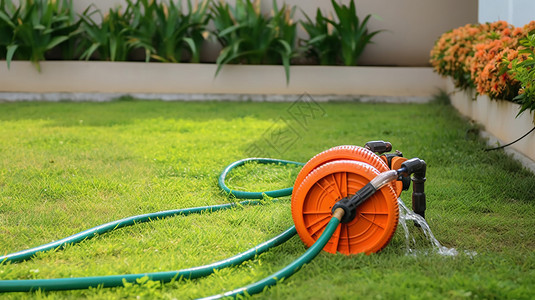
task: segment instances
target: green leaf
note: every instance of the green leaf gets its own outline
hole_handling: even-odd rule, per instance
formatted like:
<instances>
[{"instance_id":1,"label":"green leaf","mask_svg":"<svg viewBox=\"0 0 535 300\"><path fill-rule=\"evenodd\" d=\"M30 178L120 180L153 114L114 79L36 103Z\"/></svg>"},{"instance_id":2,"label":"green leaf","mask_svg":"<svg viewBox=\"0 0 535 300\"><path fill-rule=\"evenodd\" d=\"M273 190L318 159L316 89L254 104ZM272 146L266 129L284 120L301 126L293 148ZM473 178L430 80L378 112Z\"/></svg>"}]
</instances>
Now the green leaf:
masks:
<instances>
[{"instance_id":1,"label":"green leaf","mask_svg":"<svg viewBox=\"0 0 535 300\"><path fill-rule=\"evenodd\" d=\"M192 61L194 62L198 62L199 60L199 50L196 45L192 38L184 38L184 42L188 45L190 50L192 54Z\"/></svg>"},{"instance_id":2,"label":"green leaf","mask_svg":"<svg viewBox=\"0 0 535 300\"><path fill-rule=\"evenodd\" d=\"M69 39L69 37L67 36L59 36L54 38L53 39L49 44L48 44L46 48L47 50L51 49L65 41Z\"/></svg>"},{"instance_id":3,"label":"green leaf","mask_svg":"<svg viewBox=\"0 0 535 300\"><path fill-rule=\"evenodd\" d=\"M117 44L117 39L113 38L111 38L109 42L110 44L109 48L110 58L111 61L116 61L117 59L117 48L118 42Z\"/></svg>"},{"instance_id":4,"label":"green leaf","mask_svg":"<svg viewBox=\"0 0 535 300\"><path fill-rule=\"evenodd\" d=\"M244 28L249 24L237 24L223 30L218 33L218 36L222 37L234 32L242 28Z\"/></svg>"},{"instance_id":5,"label":"green leaf","mask_svg":"<svg viewBox=\"0 0 535 300\"><path fill-rule=\"evenodd\" d=\"M2 20L12 28L14 28L16 27L14 23L11 21L10 17L5 14L5 12L1 11L0 12L0 19Z\"/></svg>"},{"instance_id":6,"label":"green leaf","mask_svg":"<svg viewBox=\"0 0 535 300\"><path fill-rule=\"evenodd\" d=\"M7 62L8 69L10 68L10 64L16 51L18 47L18 45L14 44L10 44L12 45L7 46L6 62Z\"/></svg>"},{"instance_id":7,"label":"green leaf","mask_svg":"<svg viewBox=\"0 0 535 300\"><path fill-rule=\"evenodd\" d=\"M82 59L89 60L93 54L101 45L98 43L94 43L82 54L80 58Z\"/></svg>"},{"instance_id":8,"label":"green leaf","mask_svg":"<svg viewBox=\"0 0 535 300\"><path fill-rule=\"evenodd\" d=\"M526 67L527 68L535 66L535 60L525 60L525 61L518 63L518 66L522 67Z\"/></svg>"},{"instance_id":9,"label":"green leaf","mask_svg":"<svg viewBox=\"0 0 535 300\"><path fill-rule=\"evenodd\" d=\"M215 74L215 76L216 78L220 71L223 66L224 65L234 57L232 57L231 48L233 47L228 46L227 47L222 49L216 61L217 67Z\"/></svg>"},{"instance_id":10,"label":"green leaf","mask_svg":"<svg viewBox=\"0 0 535 300\"><path fill-rule=\"evenodd\" d=\"M282 53L285 53L288 57L291 56L292 51L291 47L288 42L287 42L284 40L277 40L277 42L281 44L283 47L285 51Z\"/></svg>"},{"instance_id":11,"label":"green leaf","mask_svg":"<svg viewBox=\"0 0 535 300\"><path fill-rule=\"evenodd\" d=\"M327 37L327 35L325 34L320 34L322 35L317 35L317 36L309 40L308 43L313 44L314 44L324 41Z\"/></svg>"},{"instance_id":12,"label":"green leaf","mask_svg":"<svg viewBox=\"0 0 535 300\"><path fill-rule=\"evenodd\" d=\"M287 42L283 40L279 40L278 42L283 46L284 50L280 52L282 59L283 65L285 69L286 81L287 84L289 84L290 76L290 60L291 54L292 52L291 47Z\"/></svg>"},{"instance_id":13,"label":"green leaf","mask_svg":"<svg viewBox=\"0 0 535 300\"><path fill-rule=\"evenodd\" d=\"M33 28L35 30L45 30L46 28L45 26L41 24L36 24L38 25L34 25Z\"/></svg>"}]
</instances>

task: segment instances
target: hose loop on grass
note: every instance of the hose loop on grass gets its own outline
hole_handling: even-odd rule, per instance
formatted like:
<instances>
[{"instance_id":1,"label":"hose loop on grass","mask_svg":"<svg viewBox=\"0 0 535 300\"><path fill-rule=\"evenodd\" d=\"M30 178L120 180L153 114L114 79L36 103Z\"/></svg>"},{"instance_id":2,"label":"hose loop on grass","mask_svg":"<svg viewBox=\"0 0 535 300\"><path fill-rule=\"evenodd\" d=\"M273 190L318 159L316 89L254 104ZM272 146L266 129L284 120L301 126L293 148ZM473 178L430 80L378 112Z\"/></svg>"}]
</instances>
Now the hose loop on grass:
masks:
<instances>
[{"instance_id":1,"label":"hose loop on grass","mask_svg":"<svg viewBox=\"0 0 535 300\"><path fill-rule=\"evenodd\" d=\"M125 282L137 283L136 280L146 276L151 280L163 282L170 282L179 278L193 279L208 276L216 270L238 265L266 251L287 241L297 233L294 225L277 236L246 251L229 258L210 264L181 270L138 274L120 274L116 275L70 278L41 279L25 280L0 280L0 292L29 292L39 290L45 291L83 289L94 287L112 287L123 286ZM32 248L0 256L0 265L8 263L16 263L30 259L38 253L54 250L62 249L68 245L75 244L91 238L95 236L128 226L175 216L206 213L249 205L261 205L264 201L256 200L245 200L240 202L216 205L163 211L133 216L114 221L94 227L59 240ZM274 198L291 195L293 188L287 188L278 190L259 192L231 191L225 184L225 178L233 169L252 161L264 164L298 165L302 166L302 163L283 160L263 158L248 158L236 162L226 167L219 178L219 185L227 193L242 199L263 199L265 195ZM272 279L268 281L269 285L274 285L277 281ZM254 293L259 287L251 289L248 293ZM290 276L296 269L289 273L284 277Z\"/></svg>"},{"instance_id":2,"label":"hose loop on grass","mask_svg":"<svg viewBox=\"0 0 535 300\"><path fill-rule=\"evenodd\" d=\"M292 165L302 166L305 164L298 162L278 159L264 158L248 158L239 160L229 165L224 169L219 177L218 182L221 189L226 193L240 199L262 199L266 196L273 198L277 198L292 195L293 187L276 190L267 191L259 192L252 192L232 190L225 184L225 180L228 174L234 169L245 164L250 162L254 162L262 164L269 164Z\"/></svg>"},{"instance_id":3,"label":"hose loop on grass","mask_svg":"<svg viewBox=\"0 0 535 300\"><path fill-rule=\"evenodd\" d=\"M281 234L244 252L212 264L180 270L137 274L124 274L103 276L67 278L20 280L0 280L0 292L21 292L84 289L92 287L112 287L123 286L125 282L136 283L138 279L146 277L150 280L164 282L170 282L179 278L193 279L208 276L216 270L238 265L266 251L287 241L297 233L294 225ZM18 252L0 256L0 265L10 262L20 262L31 258L40 252L64 248L67 244L74 244L101 234L120 228L136 224L174 216L216 211L246 205L262 204L261 200L246 200L236 203L172 210L134 216L100 225L54 242ZM216 299L226 297L236 297L240 295L251 295L262 292L265 288L275 285L281 280L291 276L318 255L328 242L340 223L340 218L335 216L331 220L319 238L304 254L282 269L259 281L223 294L212 296L204 299ZM232 191L225 185L225 178L233 169L248 162L257 162L262 164L305 165L297 162L283 160L262 158L248 158L236 162L226 167L219 178L219 185L226 192L238 198L253 199L263 199L265 195L275 198L291 195L293 188L288 188L270 191L260 192Z\"/></svg>"},{"instance_id":4,"label":"hose loop on grass","mask_svg":"<svg viewBox=\"0 0 535 300\"><path fill-rule=\"evenodd\" d=\"M240 206L261 204L260 201L248 200L236 203L232 203L217 205L190 208L169 210L145 214L132 216L100 225L75 234L68 237L32 248L0 256L0 265L10 262L15 263L30 259L38 253L53 250L63 249L67 245L72 245L105 233L121 228L138 224L180 215L184 216L192 214L208 213Z\"/></svg>"},{"instance_id":5,"label":"hose loop on grass","mask_svg":"<svg viewBox=\"0 0 535 300\"><path fill-rule=\"evenodd\" d=\"M147 276L149 280L158 281L165 283L182 278L187 279L192 279L205 277L211 274L216 270L239 265L270 249L283 243L293 237L297 233L294 225L282 233L275 237L248 250L231 257L211 264L179 270L173 271L133 274L126 274L102 276L46 279L18 280L0 280L0 293L5 292L28 292L40 290L46 291L84 289L102 287L106 288L111 287L123 286L125 282L136 283L136 280Z\"/></svg>"},{"instance_id":6,"label":"hose loop on grass","mask_svg":"<svg viewBox=\"0 0 535 300\"><path fill-rule=\"evenodd\" d=\"M91 238L95 236L128 226L165 218L182 215L196 214L221 210L248 205L256 205L263 204L259 201L251 200L246 200L241 202L191 208L169 210L133 216L114 221L94 227L59 240L32 248L0 256L0 264L20 262L31 258L40 252L62 249L69 244L75 244ZM275 198L291 195L293 188L288 188L270 191L258 192L233 191L225 185L225 179L232 170L249 162L255 162L263 164L300 165L305 165L302 163L278 159L262 158L247 158L235 162L226 167L221 174L219 178L219 185L225 192L234 196L239 199L263 199L265 195Z\"/></svg>"}]
</instances>

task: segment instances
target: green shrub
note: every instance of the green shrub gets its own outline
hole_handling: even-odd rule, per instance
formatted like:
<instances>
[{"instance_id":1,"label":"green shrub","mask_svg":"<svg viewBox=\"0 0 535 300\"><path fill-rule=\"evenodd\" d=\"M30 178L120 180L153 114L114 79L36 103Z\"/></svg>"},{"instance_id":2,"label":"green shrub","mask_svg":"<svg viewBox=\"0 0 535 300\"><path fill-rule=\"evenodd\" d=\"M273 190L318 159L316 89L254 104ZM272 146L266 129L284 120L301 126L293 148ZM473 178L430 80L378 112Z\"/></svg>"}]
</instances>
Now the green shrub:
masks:
<instances>
[{"instance_id":1,"label":"green shrub","mask_svg":"<svg viewBox=\"0 0 535 300\"><path fill-rule=\"evenodd\" d=\"M133 44L127 41L131 32L130 22L133 14L129 5L124 12L120 12L120 8L111 8L105 16L101 11L92 5L81 17L82 21L81 27L83 31L81 46L82 49L87 49L81 54L81 59L89 60L96 53L100 60L111 61L126 61L128 57L129 51L133 48ZM100 23L95 20L94 15L99 15L102 21ZM87 12L92 8L92 12Z\"/></svg>"},{"instance_id":2,"label":"green shrub","mask_svg":"<svg viewBox=\"0 0 535 300\"><path fill-rule=\"evenodd\" d=\"M217 61L218 66L216 76L223 65L230 63L259 64L283 64L285 69L287 83L289 79L290 59L296 55L297 51L295 46L296 26L292 19L295 9L288 7L285 3L280 9L274 0L271 17L263 15L260 10L260 1L238 0L233 8L226 2L218 2L213 5L212 10L215 28L215 35L223 47Z\"/></svg>"},{"instance_id":3,"label":"green shrub","mask_svg":"<svg viewBox=\"0 0 535 300\"><path fill-rule=\"evenodd\" d=\"M18 6L11 1L0 0L0 59L6 59L8 66L13 59L30 60L39 68L38 62L51 57L49 53L61 54L61 59L72 59L116 61L124 61L133 59L132 52L143 51L145 61L179 62L183 61L200 62L201 48L209 33L206 28L210 20L214 21L214 34L223 47L217 59L216 76L226 63L251 64L283 64L288 83L291 59L301 54L302 48L295 46L296 24L292 19L296 8L283 4L280 8L274 0L271 15L261 14L260 0L237 0L234 7L223 1L202 0L200 4L187 0L187 9L182 9L181 2L158 0L127 0L124 9L118 7L110 9L106 14L91 4L81 15L76 16L72 8L72 0L47 1L43 0L23 0ZM379 31L369 32L367 26L370 14L361 21L358 17L353 0L347 5L339 5L335 0L331 0L338 21L327 18L318 10L315 20L308 18L302 24L310 37L306 42L307 51L321 64L334 64L355 65L364 48Z\"/></svg>"},{"instance_id":4,"label":"green shrub","mask_svg":"<svg viewBox=\"0 0 535 300\"><path fill-rule=\"evenodd\" d=\"M381 31L368 32L367 24L372 15L367 15L361 22L358 16L355 4L353 0L349 4L349 6L338 4L335 0L331 0L335 12L337 17L337 21L333 20L322 15L321 11L318 9L316 15L315 22L305 15L307 21L302 23L310 38L307 42L308 52L322 64L335 64L340 61L347 66L355 66L364 49L371 41L372 37Z\"/></svg>"},{"instance_id":5,"label":"green shrub","mask_svg":"<svg viewBox=\"0 0 535 300\"><path fill-rule=\"evenodd\" d=\"M55 1L37 0L26 0L17 7L10 2L0 1L0 45L4 50L0 50L0 55L5 56L9 68L10 63L14 58L28 60L32 61L39 71L40 70L39 61L44 60L47 52L57 46L75 37L79 33L78 29L79 23L75 21L74 13L72 11L72 0Z\"/></svg>"},{"instance_id":6,"label":"green shrub","mask_svg":"<svg viewBox=\"0 0 535 300\"><path fill-rule=\"evenodd\" d=\"M324 17L319 7L317 10L315 19L313 20L303 12L306 20L301 22L302 26L309 35L309 39L305 41L307 50L307 56L311 57L322 65L336 65L337 63L338 53L341 47L341 42L337 35L334 32L334 27L328 22L328 18Z\"/></svg>"},{"instance_id":7,"label":"green shrub","mask_svg":"<svg viewBox=\"0 0 535 300\"><path fill-rule=\"evenodd\" d=\"M184 12L180 5L171 0L168 5L165 1L136 0L138 1L127 0L126 8L122 11L118 8L111 9L104 17L99 9L94 9L91 13L82 15L82 27L84 34L83 48L87 50L82 54L82 58L88 60L96 54L101 60L120 61L128 60L132 51L136 49L143 49L145 53L145 61L152 59L165 62L181 62L185 56L184 50L191 58L192 62L200 62L200 49L205 38L206 26L211 16L207 14L208 6L208 0L202 1L200 5L193 6L190 0L187 1L188 13ZM101 16L102 22L98 22L92 17L95 13Z\"/></svg>"},{"instance_id":8,"label":"green shrub","mask_svg":"<svg viewBox=\"0 0 535 300\"><path fill-rule=\"evenodd\" d=\"M192 2L188 1L189 13L188 17L189 23L187 38L186 40L189 46L191 53L192 58L192 62L200 62L200 52L202 45L207 37L209 33L206 29L208 22L212 19L212 15L209 12L210 5L210 0L204 0L198 5L196 4L193 8L190 3Z\"/></svg>"},{"instance_id":9,"label":"green shrub","mask_svg":"<svg viewBox=\"0 0 535 300\"><path fill-rule=\"evenodd\" d=\"M186 14L180 6L171 1L167 4L163 2L157 3L156 1L138 0L135 4L130 0L127 1L132 10L133 16L131 27L132 31L129 40L133 46L145 49L146 57L147 62L151 58L159 61L168 62L179 62L185 59L184 51L186 51L192 62L197 63L200 61L200 50L207 33L206 28L211 16L207 13L209 1L205 0L198 5L193 6L190 0L187 1L188 9Z\"/></svg>"},{"instance_id":10,"label":"green shrub","mask_svg":"<svg viewBox=\"0 0 535 300\"><path fill-rule=\"evenodd\" d=\"M13 16L15 15L16 8L11 1L0 0L0 59L6 59L7 55L7 47L11 45L13 41L13 30L15 26L16 20ZM8 63L9 66L9 60Z\"/></svg>"},{"instance_id":11,"label":"green shrub","mask_svg":"<svg viewBox=\"0 0 535 300\"><path fill-rule=\"evenodd\" d=\"M519 114L528 109L531 111L535 110L535 32L519 41L520 44L523 48L518 51L520 56L513 60L511 64L511 69L509 72L514 78L520 82L521 88L518 95L513 100L519 103L521 107Z\"/></svg>"}]
</instances>

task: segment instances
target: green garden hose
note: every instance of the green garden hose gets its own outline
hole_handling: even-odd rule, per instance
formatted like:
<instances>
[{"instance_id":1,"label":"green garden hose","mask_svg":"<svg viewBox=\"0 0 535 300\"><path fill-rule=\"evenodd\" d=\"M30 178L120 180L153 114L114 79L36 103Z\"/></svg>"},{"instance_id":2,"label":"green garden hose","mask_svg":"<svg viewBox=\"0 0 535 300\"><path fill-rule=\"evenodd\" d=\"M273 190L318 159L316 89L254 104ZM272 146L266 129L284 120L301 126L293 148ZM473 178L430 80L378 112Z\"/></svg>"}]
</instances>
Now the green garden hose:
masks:
<instances>
[{"instance_id":1,"label":"green garden hose","mask_svg":"<svg viewBox=\"0 0 535 300\"><path fill-rule=\"evenodd\" d=\"M94 237L98 235L112 231L120 228L142 223L175 216L218 211L235 207L249 205L257 205L262 203L259 201L246 200L238 203L230 203L226 204L200 207L182 209L170 210L133 216L103 224L56 241L29 249L5 255L0 257L0 263L15 262L23 261L31 258L40 252L44 252L52 250L62 249L67 245L72 245Z\"/></svg>"},{"instance_id":2,"label":"green garden hose","mask_svg":"<svg viewBox=\"0 0 535 300\"><path fill-rule=\"evenodd\" d=\"M25 280L0 280L0 292L27 292L39 290L45 291L60 290L86 289L92 287L115 287L124 285L124 281L134 283L139 279L145 276L154 281L169 282L180 278L189 279L201 278L210 275L216 270L239 265L245 261L249 260L273 247L277 246L285 242L296 234L295 226L292 226L281 234L269 240L235 256L210 264L181 270L161 272L134 274L127 274L104 276L83 277L73 278L41 279Z\"/></svg>"},{"instance_id":3,"label":"green garden hose","mask_svg":"<svg viewBox=\"0 0 535 300\"><path fill-rule=\"evenodd\" d=\"M281 234L265 242L235 256L212 264L175 271L160 272L139 274L129 274L73 278L42 279L32 280L0 280L0 292L26 292L38 290L62 290L81 289L100 286L105 287L123 286L125 281L134 283L138 279L147 276L150 280L168 282L180 278L194 279L206 276L219 269L238 265L245 261L253 258L257 255L285 242L297 233L294 225ZM261 201L246 200L237 204L233 203L184 209L171 210L134 216L111 222L89 229L60 240L29 249L5 255L0 257L0 264L20 262L31 258L40 252L61 249L70 244L74 244L101 234L120 228L136 224L174 216L216 211L244 205L254 205L261 204ZM208 298L233 297L246 294L252 295L261 292L264 288L276 284L278 280L289 277L314 258L326 244L340 222L340 217L333 217L317 242L300 257L285 268L258 282L220 295L216 295ZM254 199L262 199L266 195L274 198L291 195L292 188L261 192L254 192L232 191L225 184L225 178L233 169L246 163L254 161L261 164L304 165L297 162L273 159L250 158L238 161L226 167L219 178L219 185L227 193L233 195L237 198Z\"/></svg>"},{"instance_id":4,"label":"green garden hose","mask_svg":"<svg viewBox=\"0 0 535 300\"><path fill-rule=\"evenodd\" d=\"M302 166L305 164L299 162L276 159L262 158L247 158L235 162L226 167L221 174L218 180L218 184L223 191L229 194L233 195L237 198L242 199L263 199L264 195L273 198L277 198L292 195L293 187L282 189L270 191L258 192L254 192L240 191L232 190L226 186L225 181L228 174L234 169L245 164L250 162L254 162L262 164L270 164L293 165Z\"/></svg>"},{"instance_id":5,"label":"green garden hose","mask_svg":"<svg viewBox=\"0 0 535 300\"><path fill-rule=\"evenodd\" d=\"M302 267L316 257L322 250L328 242L340 223L341 216L333 216L318 239L304 254L282 269L259 281L249 285L234 290L229 292L208 297L201 299L218 299L226 297L232 297L234 298L241 295L253 295L261 292L266 288L274 285L281 280L288 278L298 271ZM343 210L338 212L343 215Z\"/></svg>"}]
</instances>

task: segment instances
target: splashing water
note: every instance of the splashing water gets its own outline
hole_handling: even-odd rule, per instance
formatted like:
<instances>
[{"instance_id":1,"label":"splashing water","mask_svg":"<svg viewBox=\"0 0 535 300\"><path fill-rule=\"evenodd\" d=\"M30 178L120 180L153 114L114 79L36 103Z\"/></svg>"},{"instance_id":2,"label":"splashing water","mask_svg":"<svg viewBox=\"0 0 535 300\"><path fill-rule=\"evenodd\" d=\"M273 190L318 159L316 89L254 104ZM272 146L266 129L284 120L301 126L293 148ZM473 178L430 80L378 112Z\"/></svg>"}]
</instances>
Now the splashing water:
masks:
<instances>
[{"instance_id":1,"label":"splashing water","mask_svg":"<svg viewBox=\"0 0 535 300\"><path fill-rule=\"evenodd\" d=\"M458 251L454 248L449 248L442 245L440 243L435 237L432 232L428 224L425 219L408 208L402 200L398 197L398 201L400 212L399 219L399 223L402 227L404 231L406 243L407 250L407 254L417 254L417 250L412 246L417 244L414 236L410 234L409 228L406 221L412 221L417 223L420 227L424 234L426 238L431 244L434 251L441 255L446 256L454 256L458 255Z\"/></svg>"}]
</instances>

